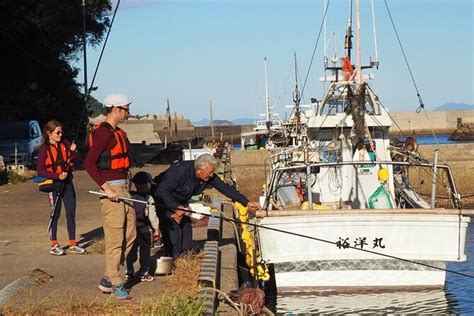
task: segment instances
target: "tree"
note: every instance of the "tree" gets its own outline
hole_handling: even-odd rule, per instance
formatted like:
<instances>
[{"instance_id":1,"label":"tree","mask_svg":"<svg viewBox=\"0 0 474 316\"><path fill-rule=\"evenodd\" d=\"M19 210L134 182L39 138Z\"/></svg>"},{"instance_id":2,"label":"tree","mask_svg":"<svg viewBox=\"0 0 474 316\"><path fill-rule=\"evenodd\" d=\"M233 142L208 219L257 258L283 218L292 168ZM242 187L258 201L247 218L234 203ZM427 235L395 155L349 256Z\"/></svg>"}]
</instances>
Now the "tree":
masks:
<instances>
[{"instance_id":1,"label":"tree","mask_svg":"<svg viewBox=\"0 0 474 316\"><path fill-rule=\"evenodd\" d=\"M98 116L102 114L105 115L106 113L105 106L92 96L89 96L87 104L89 111L88 115L93 118Z\"/></svg>"},{"instance_id":2,"label":"tree","mask_svg":"<svg viewBox=\"0 0 474 316\"><path fill-rule=\"evenodd\" d=\"M82 93L83 88L77 80L78 70L72 66L72 62L78 60L82 52L83 20L82 0L0 0L0 40L2 44L2 59L0 69L0 119L37 119L42 124L51 119L57 119L65 125L67 137L80 141L83 137L73 135L77 130L84 136L87 116ZM101 42L110 23L109 16L111 5L109 0L87 0L86 29L87 42L89 46L97 46ZM81 128L77 127L82 120Z\"/></svg>"}]
</instances>

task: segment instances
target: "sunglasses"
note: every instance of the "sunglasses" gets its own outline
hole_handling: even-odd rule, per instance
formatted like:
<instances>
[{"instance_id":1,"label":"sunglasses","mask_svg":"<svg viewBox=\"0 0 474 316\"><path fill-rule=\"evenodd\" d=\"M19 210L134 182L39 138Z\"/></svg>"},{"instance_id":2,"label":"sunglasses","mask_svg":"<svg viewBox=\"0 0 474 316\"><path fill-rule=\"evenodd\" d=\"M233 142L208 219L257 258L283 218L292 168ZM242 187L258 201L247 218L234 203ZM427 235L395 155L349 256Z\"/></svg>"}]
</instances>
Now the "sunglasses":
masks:
<instances>
[{"instance_id":1,"label":"sunglasses","mask_svg":"<svg viewBox=\"0 0 474 316\"><path fill-rule=\"evenodd\" d=\"M128 113L130 113L130 112L129 108L124 107L120 106L115 107L122 110L123 110Z\"/></svg>"},{"instance_id":2,"label":"sunglasses","mask_svg":"<svg viewBox=\"0 0 474 316\"><path fill-rule=\"evenodd\" d=\"M64 133L61 131L57 131L53 133L57 135L61 135Z\"/></svg>"}]
</instances>

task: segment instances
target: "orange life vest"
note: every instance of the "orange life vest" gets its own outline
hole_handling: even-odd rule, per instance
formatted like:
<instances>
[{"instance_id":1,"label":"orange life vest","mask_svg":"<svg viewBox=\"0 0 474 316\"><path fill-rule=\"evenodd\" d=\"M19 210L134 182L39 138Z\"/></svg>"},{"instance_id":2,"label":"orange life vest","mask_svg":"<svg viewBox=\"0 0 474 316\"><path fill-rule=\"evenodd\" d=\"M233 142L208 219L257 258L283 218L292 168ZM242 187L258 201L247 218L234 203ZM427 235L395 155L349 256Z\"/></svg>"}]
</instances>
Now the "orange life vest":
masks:
<instances>
[{"instance_id":1,"label":"orange life vest","mask_svg":"<svg viewBox=\"0 0 474 316\"><path fill-rule=\"evenodd\" d=\"M59 174L63 172L67 172L68 164L67 160L69 159L71 154L69 150L68 150L63 142L60 142L57 147L48 143L47 153L45 162L45 166L47 171ZM71 163L69 167L72 167Z\"/></svg>"},{"instance_id":2,"label":"orange life vest","mask_svg":"<svg viewBox=\"0 0 474 316\"><path fill-rule=\"evenodd\" d=\"M115 145L112 149L104 151L99 159L98 166L99 170L126 170L130 167L129 146L129 142L125 132L118 127L114 129L111 125L106 122L104 122L94 127L89 133L88 138L88 147L91 148L93 144L94 134L99 128L106 128L110 130L113 134L116 141Z\"/></svg>"}]
</instances>

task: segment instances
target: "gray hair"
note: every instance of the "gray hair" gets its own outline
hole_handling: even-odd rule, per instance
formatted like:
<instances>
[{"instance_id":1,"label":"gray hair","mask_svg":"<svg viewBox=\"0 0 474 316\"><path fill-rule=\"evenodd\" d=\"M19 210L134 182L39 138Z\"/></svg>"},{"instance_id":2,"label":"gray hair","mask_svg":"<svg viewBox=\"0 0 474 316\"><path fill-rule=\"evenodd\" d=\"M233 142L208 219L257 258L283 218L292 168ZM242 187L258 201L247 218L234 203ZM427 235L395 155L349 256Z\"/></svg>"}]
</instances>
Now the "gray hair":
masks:
<instances>
[{"instance_id":1,"label":"gray hair","mask_svg":"<svg viewBox=\"0 0 474 316\"><path fill-rule=\"evenodd\" d=\"M206 167L208 165L216 166L217 162L216 158L210 154L202 154L196 159L194 163L195 169L202 169Z\"/></svg>"}]
</instances>

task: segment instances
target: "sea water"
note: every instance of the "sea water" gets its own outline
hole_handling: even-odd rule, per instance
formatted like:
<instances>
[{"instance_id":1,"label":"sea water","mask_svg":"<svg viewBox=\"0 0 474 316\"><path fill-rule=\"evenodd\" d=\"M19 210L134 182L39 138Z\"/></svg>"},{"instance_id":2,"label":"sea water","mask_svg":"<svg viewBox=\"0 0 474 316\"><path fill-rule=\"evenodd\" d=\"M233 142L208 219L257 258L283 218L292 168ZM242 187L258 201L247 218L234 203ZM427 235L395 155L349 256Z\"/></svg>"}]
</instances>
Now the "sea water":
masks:
<instances>
[{"instance_id":1,"label":"sea water","mask_svg":"<svg viewBox=\"0 0 474 316\"><path fill-rule=\"evenodd\" d=\"M450 134L434 134L436 135L430 134L432 135L416 135L416 139L417 143L421 145L446 144L457 144L466 143L469 141L453 141L448 138L452 135ZM241 148L241 144L234 144L233 147L234 150L240 150ZM402 140L403 140L403 137L398 137Z\"/></svg>"},{"instance_id":2,"label":"sea water","mask_svg":"<svg viewBox=\"0 0 474 316\"><path fill-rule=\"evenodd\" d=\"M277 297L277 314L282 315L334 314L357 313L366 314L377 313L404 314L411 313L416 314L420 313L429 314L453 314L474 315L474 218L471 217L471 225L468 229L466 240L466 249L467 261L462 263L448 263L447 269L471 275L472 278L447 272L445 290L431 290L411 292L398 292L363 294L317 295L291 296L285 297L281 296Z\"/></svg>"}]
</instances>

